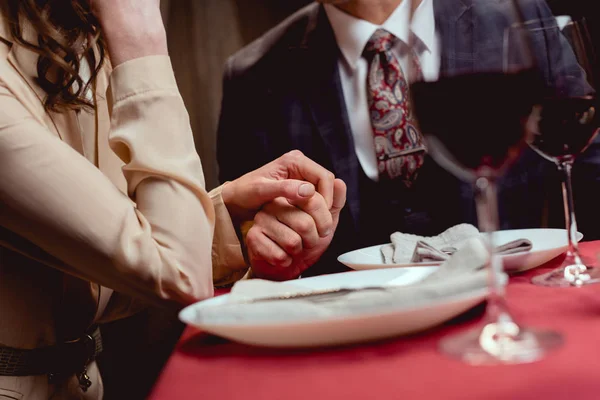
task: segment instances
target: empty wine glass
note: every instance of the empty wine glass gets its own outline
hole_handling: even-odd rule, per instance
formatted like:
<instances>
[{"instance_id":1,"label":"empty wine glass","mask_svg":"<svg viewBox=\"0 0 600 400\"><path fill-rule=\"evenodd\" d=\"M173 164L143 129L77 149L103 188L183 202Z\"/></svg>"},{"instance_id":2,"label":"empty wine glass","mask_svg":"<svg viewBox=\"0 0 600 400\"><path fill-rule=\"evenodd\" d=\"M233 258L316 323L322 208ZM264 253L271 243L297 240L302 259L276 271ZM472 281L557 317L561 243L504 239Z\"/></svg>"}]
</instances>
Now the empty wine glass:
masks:
<instances>
[{"instance_id":1,"label":"empty wine glass","mask_svg":"<svg viewBox=\"0 0 600 400\"><path fill-rule=\"evenodd\" d=\"M473 364L522 363L540 359L550 350L561 344L561 336L554 332L535 329L518 324L510 314L504 296L505 276L501 260L494 254L491 235L499 227L496 188L496 181L527 146L527 139L534 116L535 106L541 101L543 85L527 31L510 29L512 25L522 23L524 12L515 1L480 0L476 6L465 7L463 2L448 1L412 0L412 12L409 52L416 60L409 64L409 77L412 105L420 131L424 135L428 152L443 167L458 177L474 184L478 223L488 247L489 295L483 324L471 330L445 338L440 343L441 352ZM439 40L433 45L427 43L428 29L417 25L425 21L421 15L433 6L436 22L435 35ZM430 70L434 64L440 66L436 72ZM430 63L431 59L437 59L438 63Z\"/></svg>"},{"instance_id":2,"label":"empty wine glass","mask_svg":"<svg viewBox=\"0 0 600 400\"><path fill-rule=\"evenodd\" d=\"M537 117L532 128L533 133L528 144L540 155L556 164L563 176L562 187L568 242L568 250L564 261L561 266L550 272L535 277L531 280L535 285L550 286L580 286L600 282L600 268L585 265L578 251L577 226L574 208L571 179L571 172L576 157L586 150L599 132L600 118L594 82L593 67L596 63L592 44L585 19L561 19L552 18L531 20L510 28L515 31L525 31L533 40L536 58L540 59L545 57L551 60L543 71L546 89L542 101L537 108Z\"/></svg>"}]
</instances>

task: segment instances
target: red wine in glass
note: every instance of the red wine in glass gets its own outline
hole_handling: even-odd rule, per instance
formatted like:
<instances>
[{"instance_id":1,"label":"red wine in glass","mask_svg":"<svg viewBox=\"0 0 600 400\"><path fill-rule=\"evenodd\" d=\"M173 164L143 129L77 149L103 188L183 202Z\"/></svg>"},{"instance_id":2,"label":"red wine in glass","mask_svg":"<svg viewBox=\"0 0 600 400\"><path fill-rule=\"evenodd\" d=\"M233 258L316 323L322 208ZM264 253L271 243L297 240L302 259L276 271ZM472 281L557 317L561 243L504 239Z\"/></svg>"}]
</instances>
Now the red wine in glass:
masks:
<instances>
[{"instance_id":1,"label":"red wine in glass","mask_svg":"<svg viewBox=\"0 0 600 400\"><path fill-rule=\"evenodd\" d=\"M485 176L491 178L498 178L527 145L528 127L534 105L540 102L543 87L540 78L533 69L509 74L491 72L456 76L437 80L415 82L411 87L414 111L421 129L427 140L428 150L439 163L456 175L468 181L474 181L478 177ZM456 98L460 92L460 99Z\"/></svg>"},{"instance_id":2,"label":"red wine in glass","mask_svg":"<svg viewBox=\"0 0 600 400\"><path fill-rule=\"evenodd\" d=\"M471 364L509 364L531 362L543 358L547 353L561 345L563 337L556 332L518 324L511 315L504 296L502 262L494 253L490 237L499 227L496 187L496 182L527 146L545 90L541 71L537 67L532 49L533 37L528 30L510 28L523 25L525 12L520 1L479 0L475 11L462 14L460 21L442 21L436 29L440 47L445 56L441 57L439 74L426 74L409 64L411 103L420 132L424 135L428 153L444 168L459 178L474 185L479 229L483 231L489 258L485 267L489 275L486 313L482 323L472 329L442 338L439 349L445 354ZM437 15L455 15L456 2L451 1L434 2ZM423 53L423 43L415 35L411 35L410 54ZM420 12L421 0L410 0L414 16Z\"/></svg>"},{"instance_id":3,"label":"red wine in glass","mask_svg":"<svg viewBox=\"0 0 600 400\"><path fill-rule=\"evenodd\" d=\"M540 118L531 137L530 146L543 157L555 163L574 158L585 150L591 143L598 133L600 128L600 117L597 98L594 94L580 97L545 97L540 105Z\"/></svg>"},{"instance_id":4,"label":"red wine in glass","mask_svg":"<svg viewBox=\"0 0 600 400\"><path fill-rule=\"evenodd\" d=\"M600 128L600 118L594 80L594 75L597 64L593 43L590 38L587 21L582 18L567 21L564 26L558 25L555 19L545 19L530 21L519 29L529 32L535 36L539 43L553 43L552 64L546 71L545 87L545 96L538 106L538 115L529 144L541 156L555 163L563 176L562 186L568 244L567 254L561 266L553 271L536 276L531 280L534 284L544 286L581 286L600 282L600 268L585 263L579 254L576 222L571 181L571 173L575 160L594 140Z\"/></svg>"}]
</instances>

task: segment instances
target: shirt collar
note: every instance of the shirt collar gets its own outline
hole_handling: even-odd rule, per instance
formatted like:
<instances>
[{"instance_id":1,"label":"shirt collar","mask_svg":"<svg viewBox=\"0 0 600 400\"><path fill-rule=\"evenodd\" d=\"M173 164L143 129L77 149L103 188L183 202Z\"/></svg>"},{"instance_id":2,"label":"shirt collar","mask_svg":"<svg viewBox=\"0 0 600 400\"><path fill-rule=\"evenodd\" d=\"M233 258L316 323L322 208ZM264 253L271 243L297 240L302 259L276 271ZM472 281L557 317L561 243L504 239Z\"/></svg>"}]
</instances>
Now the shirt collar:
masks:
<instances>
[{"instance_id":1,"label":"shirt collar","mask_svg":"<svg viewBox=\"0 0 600 400\"><path fill-rule=\"evenodd\" d=\"M381 28L386 30L403 42L408 44L408 32L407 28L410 10L410 0L403 0L386 21L380 26L374 24L365 20L360 19L348 14L331 4L324 4L325 11L331 24L339 47L346 61L353 70L362 56L363 51L368 41L377 29ZM414 15L412 32L424 45L425 50L431 50L435 39L435 24L432 0L422 0Z\"/></svg>"}]
</instances>

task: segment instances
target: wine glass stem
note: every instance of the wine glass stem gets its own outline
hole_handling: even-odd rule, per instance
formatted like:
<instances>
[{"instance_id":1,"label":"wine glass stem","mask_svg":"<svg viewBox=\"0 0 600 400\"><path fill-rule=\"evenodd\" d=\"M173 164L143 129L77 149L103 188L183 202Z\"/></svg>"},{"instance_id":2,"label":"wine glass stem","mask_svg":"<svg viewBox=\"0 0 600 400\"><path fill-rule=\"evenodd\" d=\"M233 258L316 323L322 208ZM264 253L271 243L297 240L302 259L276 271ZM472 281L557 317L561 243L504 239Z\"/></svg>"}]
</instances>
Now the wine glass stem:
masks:
<instances>
[{"instance_id":1,"label":"wine glass stem","mask_svg":"<svg viewBox=\"0 0 600 400\"><path fill-rule=\"evenodd\" d=\"M559 168L564 174L562 185L565 219L568 237L568 247L567 258L573 260L573 264L583 266L579 253L577 237L577 224L574 209L571 178L573 161L568 159L567 161L563 161L558 164ZM577 274L577 271L572 271L576 274ZM584 272L585 270L578 272Z\"/></svg>"},{"instance_id":2,"label":"wine glass stem","mask_svg":"<svg viewBox=\"0 0 600 400\"><path fill-rule=\"evenodd\" d=\"M510 322L511 320L505 301L504 292L504 285L502 277L503 271L502 261L495 254L492 238L492 233L498 229L499 224L496 187L494 181L488 178L481 177L476 180L476 198L477 214L480 230L485 233L486 239L486 246L488 250L489 257L488 262L488 270L489 274L488 281L489 289L488 302L486 310L486 316L489 323L496 323L501 330L503 326L503 322Z\"/></svg>"}]
</instances>

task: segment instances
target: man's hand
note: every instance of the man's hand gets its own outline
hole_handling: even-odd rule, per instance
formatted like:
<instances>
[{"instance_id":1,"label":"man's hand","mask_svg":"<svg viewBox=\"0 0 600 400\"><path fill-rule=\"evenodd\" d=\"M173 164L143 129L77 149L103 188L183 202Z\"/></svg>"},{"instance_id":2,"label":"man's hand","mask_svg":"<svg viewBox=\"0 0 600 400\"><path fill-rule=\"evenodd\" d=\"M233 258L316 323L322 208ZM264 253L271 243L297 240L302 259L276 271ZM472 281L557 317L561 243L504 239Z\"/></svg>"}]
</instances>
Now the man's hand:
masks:
<instances>
[{"instance_id":1,"label":"man's hand","mask_svg":"<svg viewBox=\"0 0 600 400\"><path fill-rule=\"evenodd\" d=\"M251 220L264 204L269 203L275 199L281 197L288 199L292 204L300 203L309 201L315 193L315 188L324 200L328 210L332 207L334 194L334 184L335 176L329 171L305 156L299 150L294 150L264 166L224 185L222 189L223 200L232 218L237 222ZM321 226L323 231L331 230L331 221L327 226Z\"/></svg>"},{"instance_id":2,"label":"man's hand","mask_svg":"<svg viewBox=\"0 0 600 400\"><path fill-rule=\"evenodd\" d=\"M259 278L282 281L296 278L318 260L330 244L339 220L339 214L346 201L346 187L343 181L335 178L332 199L332 206L328 207L325 198L318 193L308 199L303 199L296 201L290 201L284 198L278 198L268 204L255 216L254 223L245 237L249 260L255 276Z\"/></svg>"}]
</instances>

